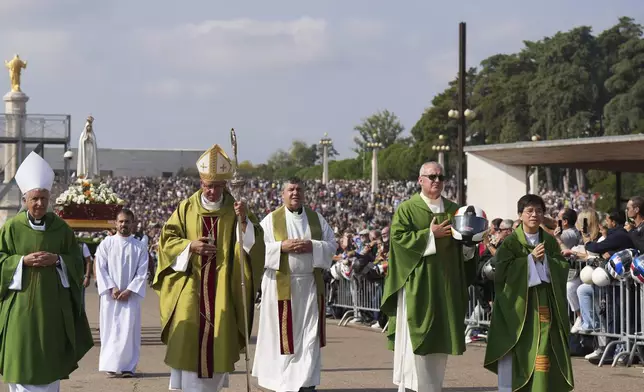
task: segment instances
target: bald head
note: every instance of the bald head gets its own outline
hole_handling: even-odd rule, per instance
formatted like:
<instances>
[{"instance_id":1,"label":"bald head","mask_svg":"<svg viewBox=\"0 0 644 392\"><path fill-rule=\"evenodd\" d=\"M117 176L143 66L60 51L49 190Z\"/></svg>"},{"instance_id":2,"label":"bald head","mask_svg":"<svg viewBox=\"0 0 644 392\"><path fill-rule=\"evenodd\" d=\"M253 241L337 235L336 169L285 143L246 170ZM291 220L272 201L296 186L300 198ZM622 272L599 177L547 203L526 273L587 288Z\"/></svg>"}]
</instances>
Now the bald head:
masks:
<instances>
[{"instance_id":1,"label":"bald head","mask_svg":"<svg viewBox=\"0 0 644 392\"><path fill-rule=\"evenodd\" d=\"M430 172L434 172L435 170L439 170L441 174L444 174L444 168L438 162L432 161L431 162L427 162L422 165L419 172L419 176L427 175Z\"/></svg>"}]
</instances>

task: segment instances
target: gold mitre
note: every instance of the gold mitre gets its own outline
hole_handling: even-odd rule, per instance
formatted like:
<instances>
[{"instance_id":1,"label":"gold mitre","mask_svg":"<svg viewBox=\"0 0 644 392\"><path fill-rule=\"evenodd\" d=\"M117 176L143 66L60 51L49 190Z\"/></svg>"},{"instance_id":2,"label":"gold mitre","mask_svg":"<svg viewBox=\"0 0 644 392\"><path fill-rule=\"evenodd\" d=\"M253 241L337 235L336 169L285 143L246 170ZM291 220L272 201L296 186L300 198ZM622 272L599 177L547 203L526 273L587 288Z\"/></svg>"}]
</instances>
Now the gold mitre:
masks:
<instances>
[{"instance_id":1,"label":"gold mitre","mask_svg":"<svg viewBox=\"0 0 644 392\"><path fill-rule=\"evenodd\" d=\"M203 154L201 156L197 162L197 168L200 178L205 181L224 181L232 179L233 171L231 160L222 148L217 144L215 144Z\"/></svg>"}]
</instances>

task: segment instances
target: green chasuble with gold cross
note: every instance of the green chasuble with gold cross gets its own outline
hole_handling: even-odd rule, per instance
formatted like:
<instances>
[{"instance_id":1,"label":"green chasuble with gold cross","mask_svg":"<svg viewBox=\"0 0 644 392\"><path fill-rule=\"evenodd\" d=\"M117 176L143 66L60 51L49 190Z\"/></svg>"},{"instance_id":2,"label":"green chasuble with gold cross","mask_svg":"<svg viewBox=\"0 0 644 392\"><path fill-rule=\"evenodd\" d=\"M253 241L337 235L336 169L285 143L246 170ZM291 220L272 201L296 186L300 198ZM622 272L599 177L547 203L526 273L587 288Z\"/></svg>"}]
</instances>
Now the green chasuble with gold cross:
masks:
<instances>
[{"instance_id":1,"label":"green chasuble with gold cross","mask_svg":"<svg viewBox=\"0 0 644 392\"><path fill-rule=\"evenodd\" d=\"M569 268L568 262L562 257L560 248L554 237L539 229L539 240L545 244L545 251L549 272L550 283L545 282L529 288L529 266L528 257L534 248L527 241L521 224L512 234L505 239L496 254L495 287L495 295L484 363L484 368L498 374L499 361L508 354L512 356L512 391L548 392L552 391L563 392L574 390L573 374L568 343L569 332L568 309L566 297L566 286Z\"/></svg>"},{"instance_id":2,"label":"green chasuble with gold cross","mask_svg":"<svg viewBox=\"0 0 644 392\"><path fill-rule=\"evenodd\" d=\"M45 230L36 230L31 227L25 210L5 223L0 229L0 372L5 383L39 385L48 384L66 378L78 367L78 362L94 345L87 318L81 302L82 286L85 265L74 232L63 220L50 211L44 216ZM64 267L29 267L22 263L22 279L20 287L11 285L22 257L39 251L44 251L58 255L63 261L69 287L65 287L58 272Z\"/></svg>"},{"instance_id":3,"label":"green chasuble with gold cross","mask_svg":"<svg viewBox=\"0 0 644 392\"><path fill-rule=\"evenodd\" d=\"M152 287L159 294L162 332L161 341L167 345L165 363L174 369L197 372L199 378L212 378L214 373L232 372L236 363L245 349L244 313L241 280L240 247L236 239L236 227L237 217L234 211L234 199L228 191L224 190L221 208L210 211L202 206L200 190L181 203L163 227L159 243L159 256L157 270ZM265 249L263 231L256 217L251 212L247 212L249 223L246 230L254 230L255 242L246 258L244 273L246 282L247 314L250 326L247 333L251 333L254 308L253 300L259 289L264 266ZM190 253L188 267L185 272L177 272L171 266L193 240L211 236L218 250L213 258Z\"/></svg>"},{"instance_id":4,"label":"green chasuble with gold cross","mask_svg":"<svg viewBox=\"0 0 644 392\"><path fill-rule=\"evenodd\" d=\"M436 217L436 224L452 218L458 209L456 204L444 198L442 199L445 212L434 214L418 193L399 205L394 215L390 229L390 242L389 265L384 287L381 309L389 318L387 336L390 350L394 349L396 322L404 322L404 320L396 320L397 298L401 289L405 288L408 323L413 352L417 355L440 354L461 355L465 350L465 319L468 300L468 287L474 279L477 256L465 262L462 252L462 248L451 236L435 239L436 253L428 256L423 255L428 244L431 220Z\"/></svg>"}]
</instances>

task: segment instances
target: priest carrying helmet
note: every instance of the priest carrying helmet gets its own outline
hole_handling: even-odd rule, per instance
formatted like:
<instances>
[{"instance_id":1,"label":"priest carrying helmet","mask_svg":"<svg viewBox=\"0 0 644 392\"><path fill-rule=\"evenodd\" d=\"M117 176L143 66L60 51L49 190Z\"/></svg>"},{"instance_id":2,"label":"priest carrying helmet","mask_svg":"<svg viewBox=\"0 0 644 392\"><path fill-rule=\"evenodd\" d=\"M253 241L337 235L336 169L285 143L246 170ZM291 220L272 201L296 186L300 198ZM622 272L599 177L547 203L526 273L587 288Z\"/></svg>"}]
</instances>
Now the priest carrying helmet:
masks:
<instances>
[{"instance_id":1,"label":"priest carrying helmet","mask_svg":"<svg viewBox=\"0 0 644 392\"><path fill-rule=\"evenodd\" d=\"M199 158L196 165L200 176L200 189L187 199L182 201L163 227L159 243L159 258L153 289L159 293L162 330L161 338L166 347L165 363L171 368L170 390L194 391L216 391L228 386L228 378L245 347L245 338L244 311L249 320L253 319L253 306L244 308L242 292L240 252L245 252L245 266L246 296L251 299L259 289L264 266L264 235L258 220L253 214L247 211L244 202L236 202L226 186L233 176L233 166L228 156L219 145L214 145ZM238 244L236 229L238 216L242 223L243 251Z\"/></svg>"},{"instance_id":2,"label":"priest carrying helmet","mask_svg":"<svg viewBox=\"0 0 644 392\"><path fill-rule=\"evenodd\" d=\"M64 221L48 209L55 172L38 154L32 152L22 163L14 177L21 192L24 208L0 228L0 324L3 328L0 338L0 372L10 391L43 392L60 392L60 380L65 379L78 367L78 362L94 345L87 318L81 302L81 289L84 272L84 262L74 232Z\"/></svg>"}]
</instances>

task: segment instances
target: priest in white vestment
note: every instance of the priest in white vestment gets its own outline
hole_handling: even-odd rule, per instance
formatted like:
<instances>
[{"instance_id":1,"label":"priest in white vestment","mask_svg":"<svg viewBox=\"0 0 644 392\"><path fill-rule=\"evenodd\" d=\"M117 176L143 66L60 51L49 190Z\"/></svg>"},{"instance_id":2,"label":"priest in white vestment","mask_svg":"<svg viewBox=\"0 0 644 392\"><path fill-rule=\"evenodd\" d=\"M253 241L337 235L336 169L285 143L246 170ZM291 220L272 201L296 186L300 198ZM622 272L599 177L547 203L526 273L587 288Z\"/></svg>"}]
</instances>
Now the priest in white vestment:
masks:
<instances>
[{"instance_id":1,"label":"priest in white vestment","mask_svg":"<svg viewBox=\"0 0 644 392\"><path fill-rule=\"evenodd\" d=\"M316 386L320 384L321 358L321 349L325 344L325 314L324 283L322 279L322 271L330 268L337 246L333 231L321 215L302 205L304 196L300 181L292 178L285 185L283 191L283 206L272 212L261 222L266 246L265 270L262 282L262 297L259 326L254 364L252 373L261 387L278 392L303 391L314 391Z\"/></svg>"},{"instance_id":2,"label":"priest in white vestment","mask_svg":"<svg viewBox=\"0 0 644 392\"><path fill-rule=\"evenodd\" d=\"M96 277L100 299L100 333L101 347L99 361L99 371L106 372L112 376L119 374L125 377L132 377L139 360L141 341L141 302L145 296L148 264L148 249L131 232L134 215L130 210L124 209L117 216L117 234L105 238L96 249Z\"/></svg>"}]
</instances>

